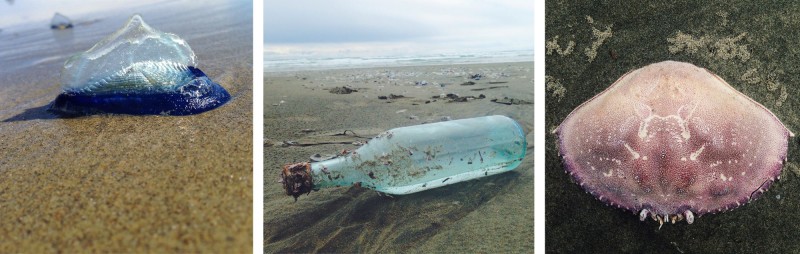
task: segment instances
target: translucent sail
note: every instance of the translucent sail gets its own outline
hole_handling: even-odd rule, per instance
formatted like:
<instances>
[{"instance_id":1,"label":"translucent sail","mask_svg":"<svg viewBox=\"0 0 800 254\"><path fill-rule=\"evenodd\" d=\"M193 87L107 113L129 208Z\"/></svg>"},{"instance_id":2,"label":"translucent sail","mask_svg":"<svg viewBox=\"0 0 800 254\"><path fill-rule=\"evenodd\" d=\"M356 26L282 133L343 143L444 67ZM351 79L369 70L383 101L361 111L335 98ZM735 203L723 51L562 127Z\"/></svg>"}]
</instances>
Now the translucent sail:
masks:
<instances>
[{"instance_id":1,"label":"translucent sail","mask_svg":"<svg viewBox=\"0 0 800 254\"><path fill-rule=\"evenodd\" d=\"M190 66L197 67L195 54L186 42L174 34L161 32L146 24L140 15L136 14L131 17L123 27L94 45L91 49L76 55L67 60L61 73L63 91L83 91L106 87L116 86L125 82L108 82L117 80L124 76L132 77L141 76L138 80L152 80L151 76L172 76L159 74L182 71ZM174 80L160 80L156 82L128 82L135 83L139 86L149 86L155 89L163 89L157 86L166 86L172 88L184 82L179 77Z\"/></svg>"}]
</instances>

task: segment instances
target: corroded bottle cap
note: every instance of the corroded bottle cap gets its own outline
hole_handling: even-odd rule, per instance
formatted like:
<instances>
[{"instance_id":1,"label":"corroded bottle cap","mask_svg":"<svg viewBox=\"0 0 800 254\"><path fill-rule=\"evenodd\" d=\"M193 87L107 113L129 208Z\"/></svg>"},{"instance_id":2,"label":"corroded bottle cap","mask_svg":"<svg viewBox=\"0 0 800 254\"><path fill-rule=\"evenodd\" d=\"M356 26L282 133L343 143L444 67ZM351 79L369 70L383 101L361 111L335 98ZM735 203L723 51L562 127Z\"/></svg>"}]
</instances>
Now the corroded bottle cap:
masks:
<instances>
[{"instance_id":1,"label":"corroded bottle cap","mask_svg":"<svg viewBox=\"0 0 800 254\"><path fill-rule=\"evenodd\" d=\"M304 194L309 193L313 190L313 185L311 173L311 164L306 162L302 162L300 163L288 164L284 165L281 174L281 182L283 185L287 195L292 196L297 200L297 197Z\"/></svg>"}]
</instances>

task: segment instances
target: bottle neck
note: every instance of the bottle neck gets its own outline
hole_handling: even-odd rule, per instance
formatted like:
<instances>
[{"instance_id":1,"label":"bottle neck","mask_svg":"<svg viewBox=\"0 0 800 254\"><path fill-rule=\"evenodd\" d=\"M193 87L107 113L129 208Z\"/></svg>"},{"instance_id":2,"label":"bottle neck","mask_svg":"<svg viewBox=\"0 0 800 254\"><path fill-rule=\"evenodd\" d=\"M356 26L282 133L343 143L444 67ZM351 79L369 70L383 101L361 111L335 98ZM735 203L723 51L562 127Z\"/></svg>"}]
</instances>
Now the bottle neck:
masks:
<instances>
[{"instance_id":1,"label":"bottle neck","mask_svg":"<svg viewBox=\"0 0 800 254\"><path fill-rule=\"evenodd\" d=\"M356 166L351 156L347 155L320 162L311 163L311 174L314 190L318 190L322 188L349 186L356 184L361 184L368 176L358 171L354 170Z\"/></svg>"},{"instance_id":2,"label":"bottle neck","mask_svg":"<svg viewBox=\"0 0 800 254\"><path fill-rule=\"evenodd\" d=\"M293 196L296 201L299 196L310 192L313 188L311 172L311 164L304 162L300 163L288 164L283 167L281 174L281 178L280 182L284 185L287 195Z\"/></svg>"}]
</instances>

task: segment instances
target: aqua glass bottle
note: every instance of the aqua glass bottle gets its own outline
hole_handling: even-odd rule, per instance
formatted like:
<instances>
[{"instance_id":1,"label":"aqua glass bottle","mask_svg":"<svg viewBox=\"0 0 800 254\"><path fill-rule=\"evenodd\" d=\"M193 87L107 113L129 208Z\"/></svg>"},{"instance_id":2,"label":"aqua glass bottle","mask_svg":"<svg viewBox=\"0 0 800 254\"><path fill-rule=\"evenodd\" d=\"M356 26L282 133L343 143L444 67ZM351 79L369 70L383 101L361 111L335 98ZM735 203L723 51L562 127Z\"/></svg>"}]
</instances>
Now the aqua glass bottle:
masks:
<instances>
[{"instance_id":1,"label":"aqua glass bottle","mask_svg":"<svg viewBox=\"0 0 800 254\"><path fill-rule=\"evenodd\" d=\"M448 121L391 129L370 140L364 145L349 154L321 162L287 164L282 171L282 182L288 194L296 198L300 195L323 188L356 185L389 194L408 194L509 171L518 166L525 155L527 144L523 130L517 122L505 116L494 115L467 119Z\"/></svg>"}]
</instances>

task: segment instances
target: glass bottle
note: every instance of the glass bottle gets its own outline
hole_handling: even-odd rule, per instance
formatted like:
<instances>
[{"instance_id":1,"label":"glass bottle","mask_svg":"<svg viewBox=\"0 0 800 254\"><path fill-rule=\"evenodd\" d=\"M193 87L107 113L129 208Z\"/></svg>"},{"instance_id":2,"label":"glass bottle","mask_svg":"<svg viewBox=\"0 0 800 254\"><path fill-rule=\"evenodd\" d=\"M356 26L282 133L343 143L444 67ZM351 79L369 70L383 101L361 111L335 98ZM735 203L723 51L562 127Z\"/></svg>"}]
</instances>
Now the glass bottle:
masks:
<instances>
[{"instance_id":1,"label":"glass bottle","mask_svg":"<svg viewBox=\"0 0 800 254\"><path fill-rule=\"evenodd\" d=\"M441 122L391 129L370 140L364 145L346 155L320 162L287 164L283 167L281 180L288 195L296 197L323 188L356 185L373 189L380 192L399 195L412 193L509 171L518 166L525 155L527 144L523 130L517 122L505 116L497 115Z\"/></svg>"}]
</instances>

